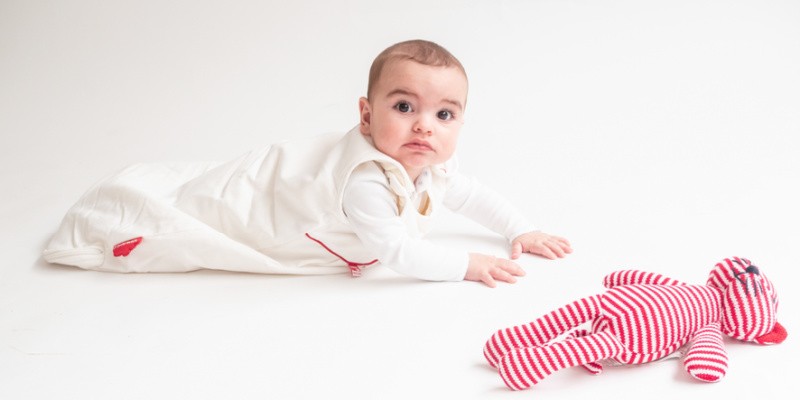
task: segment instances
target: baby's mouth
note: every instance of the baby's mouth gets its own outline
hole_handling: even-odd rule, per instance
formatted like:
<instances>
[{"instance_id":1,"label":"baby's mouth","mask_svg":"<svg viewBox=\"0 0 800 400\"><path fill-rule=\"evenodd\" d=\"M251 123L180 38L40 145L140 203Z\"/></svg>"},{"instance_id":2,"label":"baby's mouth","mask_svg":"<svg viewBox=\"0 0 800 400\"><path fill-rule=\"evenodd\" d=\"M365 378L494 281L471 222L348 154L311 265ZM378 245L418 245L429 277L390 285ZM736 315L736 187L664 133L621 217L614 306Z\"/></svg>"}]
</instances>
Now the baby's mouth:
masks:
<instances>
[{"instance_id":1,"label":"baby's mouth","mask_svg":"<svg viewBox=\"0 0 800 400\"><path fill-rule=\"evenodd\" d=\"M422 142L418 142L414 141L416 142L411 142L406 144L405 146L414 150L428 151L432 151L433 149L428 143Z\"/></svg>"}]
</instances>

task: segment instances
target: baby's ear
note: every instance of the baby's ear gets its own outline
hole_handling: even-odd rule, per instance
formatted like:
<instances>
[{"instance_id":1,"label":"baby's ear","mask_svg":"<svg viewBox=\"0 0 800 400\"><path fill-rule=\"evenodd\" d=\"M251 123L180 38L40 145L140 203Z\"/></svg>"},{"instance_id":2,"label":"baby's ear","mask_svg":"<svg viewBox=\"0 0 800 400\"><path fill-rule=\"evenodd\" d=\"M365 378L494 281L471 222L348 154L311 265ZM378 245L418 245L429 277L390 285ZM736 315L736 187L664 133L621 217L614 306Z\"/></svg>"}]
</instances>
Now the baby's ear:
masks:
<instances>
[{"instance_id":1,"label":"baby's ear","mask_svg":"<svg viewBox=\"0 0 800 400\"><path fill-rule=\"evenodd\" d=\"M363 135L370 135L370 131L371 111L368 99L365 97L361 97L359 100L360 126L360 130Z\"/></svg>"}]
</instances>

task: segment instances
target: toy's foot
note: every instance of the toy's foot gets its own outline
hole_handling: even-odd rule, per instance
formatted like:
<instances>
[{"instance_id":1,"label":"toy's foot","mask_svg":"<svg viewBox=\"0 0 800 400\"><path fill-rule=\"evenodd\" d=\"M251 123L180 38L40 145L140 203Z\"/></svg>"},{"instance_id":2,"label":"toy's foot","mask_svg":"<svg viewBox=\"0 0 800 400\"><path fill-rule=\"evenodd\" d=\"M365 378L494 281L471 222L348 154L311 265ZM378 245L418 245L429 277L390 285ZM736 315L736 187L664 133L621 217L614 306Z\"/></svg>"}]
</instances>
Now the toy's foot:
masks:
<instances>
[{"instance_id":1,"label":"toy's foot","mask_svg":"<svg viewBox=\"0 0 800 400\"><path fill-rule=\"evenodd\" d=\"M616 356L623 349L617 338L608 333L603 332L545 345L513 349L502 358L499 364L499 372L506 385L513 390L527 389L536 384L554 372L573 366L584 365L596 367L599 361Z\"/></svg>"},{"instance_id":2,"label":"toy's foot","mask_svg":"<svg viewBox=\"0 0 800 400\"><path fill-rule=\"evenodd\" d=\"M600 374L603 370L603 365L597 362L592 362L581 365L581 367L592 375L596 375ZM581 337L587 336L591 333L589 331L581 329L582 330L577 330L573 331L568 335L568 339L573 339Z\"/></svg>"}]
</instances>

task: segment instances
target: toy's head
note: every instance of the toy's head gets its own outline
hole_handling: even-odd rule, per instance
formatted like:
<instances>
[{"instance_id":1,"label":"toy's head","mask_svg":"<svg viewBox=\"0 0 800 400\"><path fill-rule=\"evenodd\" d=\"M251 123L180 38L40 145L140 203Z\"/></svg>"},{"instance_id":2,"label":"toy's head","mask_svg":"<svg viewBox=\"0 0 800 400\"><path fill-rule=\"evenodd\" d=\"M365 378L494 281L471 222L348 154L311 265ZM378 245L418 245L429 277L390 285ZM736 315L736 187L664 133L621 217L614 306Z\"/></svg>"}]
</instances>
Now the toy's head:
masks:
<instances>
[{"instance_id":1,"label":"toy's head","mask_svg":"<svg viewBox=\"0 0 800 400\"><path fill-rule=\"evenodd\" d=\"M777 321L776 315L778 304L778 296L772 283L758 268L745 258L731 257L717 263L710 273L707 285L720 289L723 293L722 300L722 319L721 324L723 333L736 339L764 344L773 344L782 342L787 337L787 332Z\"/></svg>"}]
</instances>

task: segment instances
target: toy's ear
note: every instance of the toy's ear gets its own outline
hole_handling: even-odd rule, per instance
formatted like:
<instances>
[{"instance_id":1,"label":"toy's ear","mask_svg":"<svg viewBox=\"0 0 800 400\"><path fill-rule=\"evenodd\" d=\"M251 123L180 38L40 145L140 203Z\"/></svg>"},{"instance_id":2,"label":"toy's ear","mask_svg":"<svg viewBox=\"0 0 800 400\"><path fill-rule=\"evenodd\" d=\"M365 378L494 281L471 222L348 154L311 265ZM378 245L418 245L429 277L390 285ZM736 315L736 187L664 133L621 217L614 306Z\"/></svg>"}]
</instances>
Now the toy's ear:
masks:
<instances>
[{"instance_id":1,"label":"toy's ear","mask_svg":"<svg viewBox=\"0 0 800 400\"><path fill-rule=\"evenodd\" d=\"M721 328L724 333L736 339L761 343L778 343L774 341L781 336L780 331L782 327L777 323L776 315L778 303L777 294L772 284L762 271L745 258L733 257L724 260L716 264L709 276L708 285L719 289L722 293L722 303Z\"/></svg>"}]
</instances>

